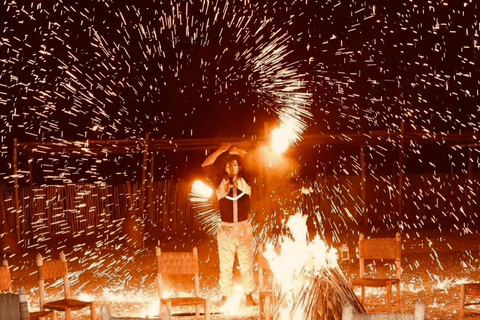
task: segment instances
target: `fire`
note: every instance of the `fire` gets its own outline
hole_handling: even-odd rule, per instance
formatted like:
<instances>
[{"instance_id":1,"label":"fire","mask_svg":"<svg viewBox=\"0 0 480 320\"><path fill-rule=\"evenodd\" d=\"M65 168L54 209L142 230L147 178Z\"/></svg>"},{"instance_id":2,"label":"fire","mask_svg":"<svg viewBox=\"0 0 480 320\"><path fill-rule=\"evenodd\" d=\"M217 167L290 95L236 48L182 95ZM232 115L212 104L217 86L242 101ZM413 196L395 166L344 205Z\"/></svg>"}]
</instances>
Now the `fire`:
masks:
<instances>
[{"instance_id":1,"label":"fire","mask_svg":"<svg viewBox=\"0 0 480 320\"><path fill-rule=\"evenodd\" d=\"M338 265L337 250L334 248L329 248L323 240L317 235L310 241L306 224L306 216L302 216L301 212L290 217L286 225L291 233L291 237L283 237L280 241L280 253L277 252L272 244L266 244L266 250L263 255L268 260L275 279L280 288L281 301L276 319L305 319L305 312L306 306L309 302L304 299L297 299L305 288L311 288L313 284L313 278L319 275L324 268L336 268Z\"/></svg>"},{"instance_id":2,"label":"fire","mask_svg":"<svg viewBox=\"0 0 480 320\"><path fill-rule=\"evenodd\" d=\"M227 301L224 305L220 307L220 310L223 314L228 315L237 315L241 314L240 309L241 311L241 299L242 299L244 295L243 290L241 285L237 284L233 286L233 294L229 297Z\"/></svg>"},{"instance_id":3,"label":"fire","mask_svg":"<svg viewBox=\"0 0 480 320\"><path fill-rule=\"evenodd\" d=\"M280 126L272 130L271 135L271 149L275 152L279 154L283 154L291 146L295 144L302 139L302 135L306 128L306 124L305 123L298 114L296 114L290 110L289 112L286 111L280 114L279 113Z\"/></svg>"},{"instance_id":4,"label":"fire","mask_svg":"<svg viewBox=\"0 0 480 320\"><path fill-rule=\"evenodd\" d=\"M243 286L238 283L233 285L233 292L228 298L225 304L218 309L223 315L237 318L235 317L249 318L257 316L258 309L247 306L241 302L244 300L245 294L243 290Z\"/></svg>"},{"instance_id":5,"label":"fire","mask_svg":"<svg viewBox=\"0 0 480 320\"><path fill-rule=\"evenodd\" d=\"M193 183L190 195L191 195L190 200L192 202L206 202L210 200L214 193L214 190L209 186L207 184L200 180L195 180Z\"/></svg>"},{"instance_id":6,"label":"fire","mask_svg":"<svg viewBox=\"0 0 480 320\"><path fill-rule=\"evenodd\" d=\"M279 154L283 154L296 140L296 135L294 131L286 125L282 124L281 126L272 130L271 135L271 147L274 152Z\"/></svg>"},{"instance_id":7,"label":"fire","mask_svg":"<svg viewBox=\"0 0 480 320\"><path fill-rule=\"evenodd\" d=\"M290 136L291 132L287 127L283 126L273 130L271 133L271 147L273 151L279 154L283 154L289 147L291 143L291 138Z\"/></svg>"}]
</instances>

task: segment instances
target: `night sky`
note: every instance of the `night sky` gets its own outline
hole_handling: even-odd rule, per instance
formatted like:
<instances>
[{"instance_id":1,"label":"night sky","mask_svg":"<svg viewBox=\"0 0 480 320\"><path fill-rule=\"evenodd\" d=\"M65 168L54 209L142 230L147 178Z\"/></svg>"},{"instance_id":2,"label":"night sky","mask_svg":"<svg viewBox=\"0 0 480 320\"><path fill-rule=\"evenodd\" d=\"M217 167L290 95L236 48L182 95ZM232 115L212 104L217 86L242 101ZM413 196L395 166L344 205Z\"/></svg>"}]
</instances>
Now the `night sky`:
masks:
<instances>
[{"instance_id":1,"label":"night sky","mask_svg":"<svg viewBox=\"0 0 480 320\"><path fill-rule=\"evenodd\" d=\"M366 132L378 130L398 131L403 120L406 129L441 133L478 132L480 107L480 7L475 1L347 1L247 1L37 1L4 1L0 6L2 12L0 46L0 137L2 141L0 176L6 182L11 172L11 140L16 137L20 142L33 141L104 139L143 139L148 132L151 138L183 139L228 136L251 138L262 133L265 122L276 123L282 111L293 115L305 126L305 135ZM356 150L303 146L300 141L295 158L310 158L310 171L324 167L356 155ZM100 160L99 168L115 163L122 170L140 161L135 155ZM169 177L186 157L162 159L158 167ZM67 165L64 160L52 160L56 167L91 166L84 161L72 159ZM455 152L447 148L442 151L443 166L448 170ZM380 173L393 166L381 159L368 170ZM89 178L111 180L116 175L99 170ZM424 161L437 152L421 146ZM37 160L36 165L48 164L48 159Z\"/></svg>"}]
</instances>

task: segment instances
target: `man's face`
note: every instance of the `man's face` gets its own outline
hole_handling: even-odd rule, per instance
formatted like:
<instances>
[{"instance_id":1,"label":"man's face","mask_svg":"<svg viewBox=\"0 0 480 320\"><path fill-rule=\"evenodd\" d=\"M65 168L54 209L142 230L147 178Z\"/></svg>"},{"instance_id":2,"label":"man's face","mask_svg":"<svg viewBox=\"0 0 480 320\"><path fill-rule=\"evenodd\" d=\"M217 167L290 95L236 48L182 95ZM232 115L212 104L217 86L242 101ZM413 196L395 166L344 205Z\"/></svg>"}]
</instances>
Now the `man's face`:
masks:
<instances>
[{"instance_id":1,"label":"man's face","mask_svg":"<svg viewBox=\"0 0 480 320\"><path fill-rule=\"evenodd\" d=\"M227 163L225 169L229 177L234 177L239 174L240 167L237 161L238 160L232 160L228 162Z\"/></svg>"}]
</instances>

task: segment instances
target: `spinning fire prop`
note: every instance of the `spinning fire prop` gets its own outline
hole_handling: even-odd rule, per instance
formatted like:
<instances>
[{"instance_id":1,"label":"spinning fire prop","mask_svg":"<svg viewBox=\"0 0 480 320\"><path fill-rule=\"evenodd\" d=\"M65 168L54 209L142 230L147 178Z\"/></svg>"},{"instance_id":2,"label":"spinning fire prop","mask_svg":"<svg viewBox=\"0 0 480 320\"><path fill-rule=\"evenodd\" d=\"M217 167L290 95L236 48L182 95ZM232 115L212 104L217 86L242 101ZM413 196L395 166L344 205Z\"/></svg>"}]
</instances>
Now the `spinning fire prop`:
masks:
<instances>
[{"instance_id":1,"label":"spinning fire prop","mask_svg":"<svg viewBox=\"0 0 480 320\"><path fill-rule=\"evenodd\" d=\"M221 223L221 219L219 214L219 210L215 207L214 193L214 189L201 180L196 180L193 184L189 195L190 201L196 212L196 217L199 221L203 228L206 230L207 234L212 235L216 234Z\"/></svg>"}]
</instances>

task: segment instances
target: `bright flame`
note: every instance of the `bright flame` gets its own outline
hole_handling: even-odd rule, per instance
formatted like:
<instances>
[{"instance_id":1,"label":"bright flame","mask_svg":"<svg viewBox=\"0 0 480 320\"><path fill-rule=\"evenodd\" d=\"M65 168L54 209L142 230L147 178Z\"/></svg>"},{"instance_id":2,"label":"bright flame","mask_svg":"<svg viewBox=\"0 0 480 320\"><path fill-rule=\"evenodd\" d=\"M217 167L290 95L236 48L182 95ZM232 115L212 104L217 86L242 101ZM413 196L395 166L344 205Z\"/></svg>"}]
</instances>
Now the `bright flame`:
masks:
<instances>
[{"instance_id":1,"label":"bright flame","mask_svg":"<svg viewBox=\"0 0 480 320\"><path fill-rule=\"evenodd\" d=\"M213 196L214 190L209 186L207 184L200 180L195 180L193 183L191 193L190 201L193 202L207 202Z\"/></svg>"},{"instance_id":2,"label":"bright flame","mask_svg":"<svg viewBox=\"0 0 480 320\"><path fill-rule=\"evenodd\" d=\"M317 235L309 242L308 231L306 224L307 217L297 213L289 218L286 226L290 229L291 237L283 237L279 244L281 250L279 255L272 244L266 244L266 250L263 254L269 263L276 281L279 285L281 290L280 294L287 297L290 305L284 306L279 310L279 319L303 319L304 314L292 314L291 309L296 297L305 286L315 275L318 275L323 268L334 268L338 266L337 250L334 248L329 248L323 240Z\"/></svg>"},{"instance_id":3,"label":"bright flame","mask_svg":"<svg viewBox=\"0 0 480 320\"><path fill-rule=\"evenodd\" d=\"M291 114L291 112L284 112L279 115L280 121L280 126L272 130L271 135L271 148L275 153L281 154L285 152L291 145L295 144L302 139L302 135L305 129L306 124L298 119L298 115L297 117Z\"/></svg>"},{"instance_id":4,"label":"bright flame","mask_svg":"<svg viewBox=\"0 0 480 320\"><path fill-rule=\"evenodd\" d=\"M271 149L276 153L281 154L287 151L287 150L291 144L291 137L292 131L287 128L289 127L283 126L282 126L272 130L271 135Z\"/></svg>"}]
</instances>

